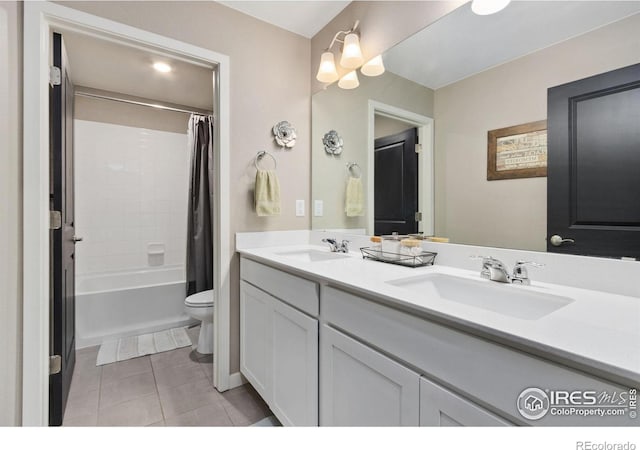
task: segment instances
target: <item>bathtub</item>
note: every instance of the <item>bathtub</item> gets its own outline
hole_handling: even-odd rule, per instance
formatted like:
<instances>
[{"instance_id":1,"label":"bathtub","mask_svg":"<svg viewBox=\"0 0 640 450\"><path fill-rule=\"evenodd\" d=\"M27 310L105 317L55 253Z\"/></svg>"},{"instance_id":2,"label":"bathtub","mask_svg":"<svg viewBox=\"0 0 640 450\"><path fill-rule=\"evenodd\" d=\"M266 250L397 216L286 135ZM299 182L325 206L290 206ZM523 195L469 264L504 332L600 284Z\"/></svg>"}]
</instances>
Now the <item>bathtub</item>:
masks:
<instances>
[{"instance_id":1,"label":"bathtub","mask_svg":"<svg viewBox=\"0 0 640 450\"><path fill-rule=\"evenodd\" d=\"M76 348L82 348L100 344L106 340L147 333L180 326L195 324L196 322L184 313L185 286L184 267L168 267L158 269L147 269L76 276Z\"/></svg>"}]
</instances>

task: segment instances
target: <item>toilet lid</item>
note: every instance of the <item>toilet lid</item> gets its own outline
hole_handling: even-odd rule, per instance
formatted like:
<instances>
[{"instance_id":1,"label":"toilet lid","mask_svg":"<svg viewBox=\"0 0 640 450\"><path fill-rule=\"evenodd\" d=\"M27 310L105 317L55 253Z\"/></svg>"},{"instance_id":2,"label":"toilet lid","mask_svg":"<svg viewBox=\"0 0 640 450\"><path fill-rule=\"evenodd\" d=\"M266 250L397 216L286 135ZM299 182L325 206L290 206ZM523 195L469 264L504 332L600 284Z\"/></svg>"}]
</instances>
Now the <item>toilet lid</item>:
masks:
<instances>
[{"instance_id":1,"label":"toilet lid","mask_svg":"<svg viewBox=\"0 0 640 450\"><path fill-rule=\"evenodd\" d=\"M214 301L213 296L213 290L207 290L193 294L189 296L185 299L185 304L189 306L200 307L206 307L213 306Z\"/></svg>"}]
</instances>

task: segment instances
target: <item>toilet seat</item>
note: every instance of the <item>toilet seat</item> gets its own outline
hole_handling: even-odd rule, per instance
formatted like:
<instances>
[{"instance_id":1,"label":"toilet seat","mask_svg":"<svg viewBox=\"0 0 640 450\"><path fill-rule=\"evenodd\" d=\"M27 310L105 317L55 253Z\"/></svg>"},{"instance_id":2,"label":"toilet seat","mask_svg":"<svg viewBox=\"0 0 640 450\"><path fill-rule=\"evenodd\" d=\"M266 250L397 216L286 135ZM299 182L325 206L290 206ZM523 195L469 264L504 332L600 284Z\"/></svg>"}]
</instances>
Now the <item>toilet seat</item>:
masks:
<instances>
[{"instance_id":1,"label":"toilet seat","mask_svg":"<svg viewBox=\"0 0 640 450\"><path fill-rule=\"evenodd\" d=\"M207 290L193 294L189 296L185 299L185 305L190 307L199 308L214 307L213 290Z\"/></svg>"}]
</instances>

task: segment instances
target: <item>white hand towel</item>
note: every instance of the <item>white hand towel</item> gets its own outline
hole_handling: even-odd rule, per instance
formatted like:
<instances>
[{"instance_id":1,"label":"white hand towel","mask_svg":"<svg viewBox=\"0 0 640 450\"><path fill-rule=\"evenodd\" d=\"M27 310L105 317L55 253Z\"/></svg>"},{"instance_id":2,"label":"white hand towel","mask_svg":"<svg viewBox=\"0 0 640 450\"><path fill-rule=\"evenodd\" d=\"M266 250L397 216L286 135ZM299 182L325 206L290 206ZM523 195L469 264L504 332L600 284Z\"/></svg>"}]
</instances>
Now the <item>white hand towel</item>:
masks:
<instances>
[{"instance_id":1,"label":"white hand towel","mask_svg":"<svg viewBox=\"0 0 640 450\"><path fill-rule=\"evenodd\" d=\"M364 216L364 211L363 188L361 178L349 177L346 188L345 205L345 212L348 217Z\"/></svg>"},{"instance_id":2,"label":"white hand towel","mask_svg":"<svg viewBox=\"0 0 640 450\"><path fill-rule=\"evenodd\" d=\"M280 215L280 191L279 180L274 170L265 170L259 169L256 174L255 187L255 208L258 216L271 216Z\"/></svg>"}]
</instances>

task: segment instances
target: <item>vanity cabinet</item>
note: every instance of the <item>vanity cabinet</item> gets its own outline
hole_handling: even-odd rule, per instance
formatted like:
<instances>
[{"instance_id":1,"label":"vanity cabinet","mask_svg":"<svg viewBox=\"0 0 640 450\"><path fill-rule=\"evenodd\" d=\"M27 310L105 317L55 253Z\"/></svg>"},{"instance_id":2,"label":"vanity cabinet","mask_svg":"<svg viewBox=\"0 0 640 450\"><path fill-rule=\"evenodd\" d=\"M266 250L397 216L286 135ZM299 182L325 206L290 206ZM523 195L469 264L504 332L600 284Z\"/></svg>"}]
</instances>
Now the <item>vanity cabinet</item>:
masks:
<instances>
[{"instance_id":1,"label":"vanity cabinet","mask_svg":"<svg viewBox=\"0 0 640 450\"><path fill-rule=\"evenodd\" d=\"M242 257L240 290L241 372L251 383L284 425L363 426L489 426L529 425L538 426L605 426L636 425L636 420L625 422L614 416L582 416L549 413L535 420L528 419L520 412L518 400L531 387L566 392L625 392L623 386L592 374L514 347L509 342L483 337L377 297L348 291L348 287L317 283Z\"/></svg>"},{"instance_id":2,"label":"vanity cabinet","mask_svg":"<svg viewBox=\"0 0 640 450\"><path fill-rule=\"evenodd\" d=\"M244 259L241 264L240 309L240 357L241 373L246 377L284 426L316 426L318 422L318 319L301 310L318 311L318 294L317 284ZM284 284L273 283L274 276ZM265 286L271 287L271 293L263 290Z\"/></svg>"},{"instance_id":3,"label":"vanity cabinet","mask_svg":"<svg viewBox=\"0 0 640 450\"><path fill-rule=\"evenodd\" d=\"M415 426L419 425L420 376L415 372L401 365L382 354L362 344L327 325L323 325L320 332L321 352L320 358L321 376L321 407L320 426Z\"/></svg>"}]
</instances>

